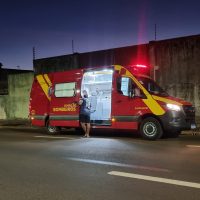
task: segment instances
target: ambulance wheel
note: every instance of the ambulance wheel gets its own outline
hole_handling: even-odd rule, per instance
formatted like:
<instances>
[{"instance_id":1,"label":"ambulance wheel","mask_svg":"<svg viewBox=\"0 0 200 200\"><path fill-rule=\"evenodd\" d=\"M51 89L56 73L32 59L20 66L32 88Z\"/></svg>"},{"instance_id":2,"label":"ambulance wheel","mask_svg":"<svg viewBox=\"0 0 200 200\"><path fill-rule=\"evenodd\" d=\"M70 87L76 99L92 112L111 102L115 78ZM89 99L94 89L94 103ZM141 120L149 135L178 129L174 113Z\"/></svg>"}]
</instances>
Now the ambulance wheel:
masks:
<instances>
[{"instance_id":1,"label":"ambulance wheel","mask_svg":"<svg viewBox=\"0 0 200 200\"><path fill-rule=\"evenodd\" d=\"M149 140L155 140L161 138L163 134L163 130L161 125L159 121L156 119L152 117L147 117L149 118L146 118L141 122L140 127L140 132L143 138Z\"/></svg>"},{"instance_id":2,"label":"ambulance wheel","mask_svg":"<svg viewBox=\"0 0 200 200\"><path fill-rule=\"evenodd\" d=\"M60 127L55 126L51 126L49 123L49 121L47 121L46 126L48 134L51 134L52 135L60 133L60 129L61 131Z\"/></svg>"}]
</instances>

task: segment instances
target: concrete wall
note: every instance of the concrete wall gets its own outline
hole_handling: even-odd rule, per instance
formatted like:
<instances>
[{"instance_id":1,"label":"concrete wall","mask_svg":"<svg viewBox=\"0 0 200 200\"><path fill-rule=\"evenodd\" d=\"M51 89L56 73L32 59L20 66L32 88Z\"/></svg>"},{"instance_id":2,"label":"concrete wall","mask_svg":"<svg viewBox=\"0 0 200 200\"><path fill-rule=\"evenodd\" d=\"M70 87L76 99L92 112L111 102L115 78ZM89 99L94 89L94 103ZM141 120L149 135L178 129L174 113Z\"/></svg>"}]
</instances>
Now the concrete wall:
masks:
<instances>
[{"instance_id":1,"label":"concrete wall","mask_svg":"<svg viewBox=\"0 0 200 200\"><path fill-rule=\"evenodd\" d=\"M125 65L131 65L140 63L141 64L149 64L149 56L148 52L149 46L148 44L143 44L141 45L137 45L119 48L110 49L84 53L76 53L72 55L66 55L53 57L34 60L34 70L35 74L42 74L46 73L59 71L63 71L71 69L83 68L88 67L107 66L115 64L127 66Z\"/></svg>"},{"instance_id":2,"label":"concrete wall","mask_svg":"<svg viewBox=\"0 0 200 200\"><path fill-rule=\"evenodd\" d=\"M32 72L28 73L20 74L13 74L8 76L8 84L9 90L8 88L9 94L7 95L1 95L0 98L0 119L27 119L28 115L29 101L29 96L32 83L33 79L33 75L34 76Z\"/></svg>"},{"instance_id":3,"label":"concrete wall","mask_svg":"<svg viewBox=\"0 0 200 200\"><path fill-rule=\"evenodd\" d=\"M6 107L6 101L8 96L7 95L5 96L0 96L0 119L7 119L7 115L6 112L7 114Z\"/></svg>"},{"instance_id":4,"label":"concrete wall","mask_svg":"<svg viewBox=\"0 0 200 200\"><path fill-rule=\"evenodd\" d=\"M71 55L67 55L52 57L46 58L34 60L33 62L34 66L34 73L37 74L41 74L53 72L58 71L64 71L66 70L80 68L81 66L79 62L79 55L80 54L76 53Z\"/></svg>"},{"instance_id":5,"label":"concrete wall","mask_svg":"<svg viewBox=\"0 0 200 200\"><path fill-rule=\"evenodd\" d=\"M156 72L156 80L170 95L181 98L193 103L196 109L196 115L200 117L200 35L196 36L193 36L181 38L178 38L150 43L150 55L152 67L156 65L160 68Z\"/></svg>"}]
</instances>

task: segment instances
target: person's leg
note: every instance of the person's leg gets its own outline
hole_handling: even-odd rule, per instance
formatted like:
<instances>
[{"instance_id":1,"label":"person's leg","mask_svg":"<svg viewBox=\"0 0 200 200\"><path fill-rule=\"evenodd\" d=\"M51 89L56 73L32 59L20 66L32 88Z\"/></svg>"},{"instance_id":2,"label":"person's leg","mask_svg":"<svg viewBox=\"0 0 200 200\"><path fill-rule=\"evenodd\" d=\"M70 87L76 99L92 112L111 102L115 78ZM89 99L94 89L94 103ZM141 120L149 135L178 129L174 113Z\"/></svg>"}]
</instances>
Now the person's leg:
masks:
<instances>
[{"instance_id":1,"label":"person's leg","mask_svg":"<svg viewBox=\"0 0 200 200\"><path fill-rule=\"evenodd\" d=\"M87 133L87 128L86 123L82 122L80 122L82 128L83 128L85 135L86 136L87 135L86 131Z\"/></svg>"},{"instance_id":2,"label":"person's leg","mask_svg":"<svg viewBox=\"0 0 200 200\"><path fill-rule=\"evenodd\" d=\"M86 123L86 136L89 137L90 135L89 136L90 132L90 126L91 128L90 123Z\"/></svg>"}]
</instances>

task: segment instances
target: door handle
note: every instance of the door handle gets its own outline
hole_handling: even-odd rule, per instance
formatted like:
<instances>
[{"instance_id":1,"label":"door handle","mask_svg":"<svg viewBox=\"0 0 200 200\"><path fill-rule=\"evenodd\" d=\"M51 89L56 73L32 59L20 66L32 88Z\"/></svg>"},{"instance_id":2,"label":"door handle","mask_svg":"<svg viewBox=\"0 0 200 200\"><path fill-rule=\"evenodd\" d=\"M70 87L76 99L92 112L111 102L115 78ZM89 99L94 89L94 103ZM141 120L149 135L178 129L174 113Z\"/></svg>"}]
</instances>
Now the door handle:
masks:
<instances>
[{"instance_id":1,"label":"door handle","mask_svg":"<svg viewBox=\"0 0 200 200\"><path fill-rule=\"evenodd\" d=\"M121 100L117 100L116 103L121 103L123 101Z\"/></svg>"}]
</instances>

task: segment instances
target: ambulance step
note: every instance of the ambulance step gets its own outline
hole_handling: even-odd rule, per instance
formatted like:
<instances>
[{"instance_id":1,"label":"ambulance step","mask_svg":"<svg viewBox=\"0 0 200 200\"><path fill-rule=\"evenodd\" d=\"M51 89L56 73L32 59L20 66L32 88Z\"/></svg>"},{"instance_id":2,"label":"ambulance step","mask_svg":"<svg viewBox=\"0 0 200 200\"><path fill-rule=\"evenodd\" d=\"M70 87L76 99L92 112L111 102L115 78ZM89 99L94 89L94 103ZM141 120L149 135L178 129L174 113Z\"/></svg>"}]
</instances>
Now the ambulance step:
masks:
<instances>
[{"instance_id":1,"label":"ambulance step","mask_svg":"<svg viewBox=\"0 0 200 200\"><path fill-rule=\"evenodd\" d=\"M91 125L96 125L109 126L111 125L111 120L91 120Z\"/></svg>"}]
</instances>

